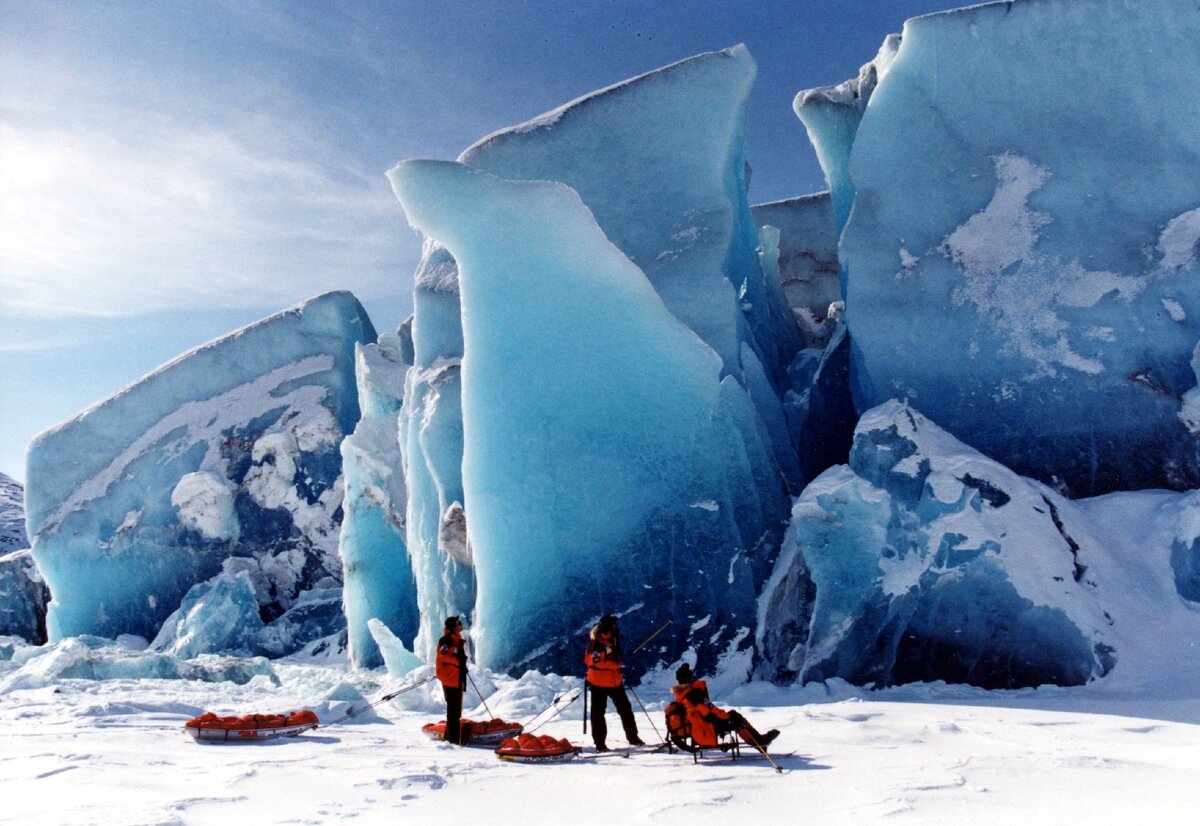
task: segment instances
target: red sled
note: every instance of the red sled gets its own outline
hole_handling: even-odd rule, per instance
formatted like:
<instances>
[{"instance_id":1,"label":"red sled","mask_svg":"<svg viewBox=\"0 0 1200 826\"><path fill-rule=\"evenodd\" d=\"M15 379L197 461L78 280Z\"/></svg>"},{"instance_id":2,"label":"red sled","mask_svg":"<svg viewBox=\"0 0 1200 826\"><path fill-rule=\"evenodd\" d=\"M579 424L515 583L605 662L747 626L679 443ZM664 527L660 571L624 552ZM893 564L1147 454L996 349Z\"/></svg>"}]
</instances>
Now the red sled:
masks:
<instances>
[{"instance_id":1,"label":"red sled","mask_svg":"<svg viewBox=\"0 0 1200 826\"><path fill-rule=\"evenodd\" d=\"M498 758L507 762L530 763L558 763L573 759L579 755L581 748L573 745L566 739L556 739L547 735L537 736L530 734L522 734L517 737L506 739L495 752Z\"/></svg>"},{"instance_id":2,"label":"red sled","mask_svg":"<svg viewBox=\"0 0 1200 826\"><path fill-rule=\"evenodd\" d=\"M210 712L194 718L185 723L185 730L198 741L234 743L239 742L257 742L284 737L294 737L319 726L318 716L311 709L281 714L230 716L222 717Z\"/></svg>"},{"instance_id":3,"label":"red sled","mask_svg":"<svg viewBox=\"0 0 1200 826\"><path fill-rule=\"evenodd\" d=\"M520 735L523 730L522 724L495 718L488 721L472 721L464 718L460 722L463 745L495 747L505 740ZM446 720L442 720L435 723L428 723L422 727L422 732L431 739L437 741L445 741Z\"/></svg>"}]
</instances>

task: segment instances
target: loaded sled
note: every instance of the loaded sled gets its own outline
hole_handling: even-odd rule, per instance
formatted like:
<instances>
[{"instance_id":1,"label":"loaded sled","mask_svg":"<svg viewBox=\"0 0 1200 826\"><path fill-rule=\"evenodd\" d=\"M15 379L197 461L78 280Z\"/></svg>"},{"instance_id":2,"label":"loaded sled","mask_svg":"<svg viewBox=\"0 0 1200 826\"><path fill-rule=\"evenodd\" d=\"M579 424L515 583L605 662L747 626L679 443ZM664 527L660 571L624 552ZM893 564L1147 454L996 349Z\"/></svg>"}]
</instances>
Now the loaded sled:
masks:
<instances>
[{"instance_id":1,"label":"loaded sled","mask_svg":"<svg viewBox=\"0 0 1200 826\"><path fill-rule=\"evenodd\" d=\"M295 737L307 731L319 728L319 719L311 709L281 714L255 714L240 716L221 716L208 712L185 722L185 730L198 741L213 742L257 742L284 737Z\"/></svg>"},{"instance_id":2,"label":"loaded sled","mask_svg":"<svg viewBox=\"0 0 1200 826\"><path fill-rule=\"evenodd\" d=\"M499 718L486 721L472 721L464 718L460 722L462 737L462 745L496 747L507 739L516 737L522 733L523 727L521 723L505 721ZM422 732L432 740L445 741L446 720L441 720L436 723L428 723L422 727Z\"/></svg>"}]
</instances>

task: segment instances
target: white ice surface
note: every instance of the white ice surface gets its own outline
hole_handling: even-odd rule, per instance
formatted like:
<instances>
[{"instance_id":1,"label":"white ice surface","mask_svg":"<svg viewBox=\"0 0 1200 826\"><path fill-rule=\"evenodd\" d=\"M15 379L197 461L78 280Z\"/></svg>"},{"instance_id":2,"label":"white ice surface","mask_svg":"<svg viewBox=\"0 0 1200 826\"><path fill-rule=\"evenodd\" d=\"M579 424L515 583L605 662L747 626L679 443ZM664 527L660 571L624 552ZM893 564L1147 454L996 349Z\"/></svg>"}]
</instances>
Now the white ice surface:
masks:
<instances>
[{"instance_id":1,"label":"white ice surface","mask_svg":"<svg viewBox=\"0 0 1200 826\"><path fill-rule=\"evenodd\" d=\"M349 675L341 667L280 666L281 687L261 681L245 686L152 680L96 682L73 680L0 697L0 724L5 732L0 764L3 822L31 824L440 823L694 824L715 822L762 823L1189 823L1200 802L1195 763L1200 705L1193 699L1169 702L1090 689L995 692L931 685L868 694L840 685L787 690L756 682L716 699L745 713L757 726L783 729L777 745L780 775L761 759L707 758L696 766L689 755L644 754L541 766L504 764L488 750L458 749L423 738L419 726L440 716L440 689L428 685L359 717L288 740L230 746L197 744L181 730L185 720L204 710L238 714L311 707L327 722L400 685L381 676ZM496 716L523 721L578 682L539 676L520 681L500 681L487 702ZM580 704L537 732L580 741ZM665 684L638 689L660 728ZM487 715L469 691L467 717ZM623 745L616 719L610 715L611 746ZM643 736L654 739L644 717L639 717Z\"/></svg>"}]
</instances>

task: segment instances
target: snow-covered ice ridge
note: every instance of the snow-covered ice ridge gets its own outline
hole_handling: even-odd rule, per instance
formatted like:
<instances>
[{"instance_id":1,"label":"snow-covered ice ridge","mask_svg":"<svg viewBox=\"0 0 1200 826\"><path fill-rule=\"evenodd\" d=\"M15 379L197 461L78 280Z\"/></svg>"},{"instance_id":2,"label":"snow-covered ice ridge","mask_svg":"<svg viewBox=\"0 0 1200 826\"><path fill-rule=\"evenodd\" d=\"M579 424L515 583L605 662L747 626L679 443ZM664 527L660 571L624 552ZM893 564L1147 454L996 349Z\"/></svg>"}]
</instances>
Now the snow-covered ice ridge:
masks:
<instances>
[{"instance_id":1,"label":"snow-covered ice ridge","mask_svg":"<svg viewBox=\"0 0 1200 826\"><path fill-rule=\"evenodd\" d=\"M1170 668L1171 657L1197 663L1190 641L1200 594L1200 493L1136 492L1072 501L1040 483L1018 475L954 438L909 406L893 400L861 416L847 465L831 468L808 486L796 503L785 547L761 601L758 637L759 674L784 683L842 678L857 684L890 685L918 681L946 680L994 688L1079 684L1114 673L1119 683L1143 680L1147 669Z\"/></svg>"},{"instance_id":2,"label":"snow-covered ice ridge","mask_svg":"<svg viewBox=\"0 0 1200 826\"><path fill-rule=\"evenodd\" d=\"M341 563L336 551L342 499L338 445L360 416L353 379L355 344L375 339L375 332L358 302L350 294L330 292L191 351L64 424L38 437L29 448L26 500L34 555L53 596L46 622L51 640L81 634L154 636L190 588L223 571L249 575L263 620L273 620L293 606L303 590L341 586Z\"/></svg>"},{"instance_id":3,"label":"snow-covered ice ridge","mask_svg":"<svg viewBox=\"0 0 1200 826\"><path fill-rule=\"evenodd\" d=\"M853 352L853 391L860 412L894 397L906 398L943 427L1012 468L1080 495L1143 487L1191 488L1200 483L1200 460L1194 435L1179 421L1180 397L1197 384L1188 362L1200 336L1200 88L1194 80L1200 71L1200 7L1171 0L1075 2L1063 0L989 4L911 19L853 82L800 94L795 103L829 179L841 234L839 253Z\"/></svg>"}]
</instances>

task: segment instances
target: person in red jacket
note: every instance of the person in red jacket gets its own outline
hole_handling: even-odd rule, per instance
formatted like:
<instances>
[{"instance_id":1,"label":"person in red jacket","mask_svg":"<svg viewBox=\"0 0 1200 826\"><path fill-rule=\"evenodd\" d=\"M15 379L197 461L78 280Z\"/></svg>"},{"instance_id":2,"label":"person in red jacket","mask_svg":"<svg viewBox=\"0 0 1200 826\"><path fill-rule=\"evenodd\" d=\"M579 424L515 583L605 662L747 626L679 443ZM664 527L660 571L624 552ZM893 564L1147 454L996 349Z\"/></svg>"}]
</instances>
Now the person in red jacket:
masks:
<instances>
[{"instance_id":1,"label":"person in red jacket","mask_svg":"<svg viewBox=\"0 0 1200 826\"><path fill-rule=\"evenodd\" d=\"M586 682L590 695L591 708L590 719L593 731L593 741L598 752L609 751L606 744L607 728L605 717L608 699L611 699L620 719L628 742L635 746L645 745L638 735L637 726L629 700L624 690L621 659L620 635L616 616L605 615L591 631L589 643L585 651L584 662L587 668Z\"/></svg>"},{"instance_id":2,"label":"person in red jacket","mask_svg":"<svg viewBox=\"0 0 1200 826\"><path fill-rule=\"evenodd\" d=\"M720 737L735 731L744 742L764 749L777 738L780 733L776 728L762 734L756 729L737 711L727 711L716 706L709 697L706 681L696 679L689 664L685 663L676 671L677 684L672 690L676 700L685 706L692 739L700 746L715 747Z\"/></svg>"},{"instance_id":3,"label":"person in red jacket","mask_svg":"<svg viewBox=\"0 0 1200 826\"><path fill-rule=\"evenodd\" d=\"M462 745L461 719L463 696L465 690L468 672L465 645L462 635L463 625L458 616L451 616L445 620L443 635L438 642L435 669L437 679L441 682L447 707L446 716L445 741Z\"/></svg>"}]
</instances>

